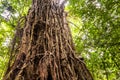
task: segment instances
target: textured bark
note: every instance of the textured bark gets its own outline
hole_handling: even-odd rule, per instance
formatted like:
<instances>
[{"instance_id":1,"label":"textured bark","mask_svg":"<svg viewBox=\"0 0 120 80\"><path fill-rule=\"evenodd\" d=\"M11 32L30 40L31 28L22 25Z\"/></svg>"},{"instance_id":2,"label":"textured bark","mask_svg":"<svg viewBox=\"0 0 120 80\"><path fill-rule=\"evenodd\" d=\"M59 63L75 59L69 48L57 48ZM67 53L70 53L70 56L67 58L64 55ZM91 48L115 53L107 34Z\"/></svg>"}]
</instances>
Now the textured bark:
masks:
<instances>
[{"instance_id":1,"label":"textured bark","mask_svg":"<svg viewBox=\"0 0 120 80\"><path fill-rule=\"evenodd\" d=\"M71 33L66 19L67 13L65 13L63 7L60 7L56 0L33 0L33 2L31 7L29 10L25 24L25 27L23 28L22 39L20 39L19 48L17 48L18 52L13 64L9 68L6 73L3 80L93 80L91 75L87 68L86 67L83 61L75 57L75 52L74 45L72 39Z\"/></svg>"}]
</instances>

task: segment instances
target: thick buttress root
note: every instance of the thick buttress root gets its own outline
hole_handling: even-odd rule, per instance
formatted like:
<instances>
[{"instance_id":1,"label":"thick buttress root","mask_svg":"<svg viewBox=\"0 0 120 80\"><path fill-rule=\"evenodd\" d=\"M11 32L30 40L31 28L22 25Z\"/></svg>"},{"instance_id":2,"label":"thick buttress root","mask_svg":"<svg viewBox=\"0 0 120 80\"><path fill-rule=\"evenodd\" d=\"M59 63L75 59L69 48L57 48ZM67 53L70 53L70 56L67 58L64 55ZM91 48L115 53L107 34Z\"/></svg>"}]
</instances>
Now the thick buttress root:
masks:
<instances>
[{"instance_id":1,"label":"thick buttress root","mask_svg":"<svg viewBox=\"0 0 120 80\"><path fill-rule=\"evenodd\" d=\"M91 75L87 69L83 61L75 57L75 52L74 45L72 39L71 33L66 19L67 13L65 13L63 7L60 7L56 0L33 0L32 6L29 10L22 37L21 42L22 43L19 43L20 48L18 49L19 51L14 62L10 68L5 75L4 80L93 80Z\"/></svg>"}]
</instances>

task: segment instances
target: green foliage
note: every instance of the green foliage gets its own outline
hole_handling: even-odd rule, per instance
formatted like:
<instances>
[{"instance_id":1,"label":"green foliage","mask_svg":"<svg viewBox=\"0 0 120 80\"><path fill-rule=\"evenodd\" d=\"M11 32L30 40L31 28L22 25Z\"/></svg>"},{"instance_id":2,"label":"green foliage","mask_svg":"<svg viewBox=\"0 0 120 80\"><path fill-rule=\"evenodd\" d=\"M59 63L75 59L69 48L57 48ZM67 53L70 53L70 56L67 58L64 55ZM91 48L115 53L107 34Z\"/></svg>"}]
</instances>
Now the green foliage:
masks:
<instances>
[{"instance_id":1,"label":"green foliage","mask_svg":"<svg viewBox=\"0 0 120 80\"><path fill-rule=\"evenodd\" d=\"M119 80L120 78L119 71L120 73L120 62L119 64L120 58L120 37L120 13L120 1L118 0L79 0L81 1L74 0L70 0L70 4L68 5L69 9L69 13L70 11L71 15L74 15L82 20L83 25L81 31L82 35L77 35L77 37L74 37L76 41L80 41L75 44L83 42L82 43L81 46L82 46L82 51L81 53L84 57L87 64L87 65L91 71L95 79L96 80ZM78 52L80 47L79 48L77 48Z\"/></svg>"},{"instance_id":2,"label":"green foliage","mask_svg":"<svg viewBox=\"0 0 120 80\"><path fill-rule=\"evenodd\" d=\"M26 0L28 1L22 0L0 0L0 80L2 80L3 75L6 69L10 54L10 48L11 48L10 44L14 35L16 27L18 22L21 17L26 15L29 7L31 3L31 0Z\"/></svg>"},{"instance_id":3,"label":"green foliage","mask_svg":"<svg viewBox=\"0 0 120 80\"><path fill-rule=\"evenodd\" d=\"M5 25L7 24L3 22L0 24L0 80L1 80L2 77L4 73L6 66L7 68L8 56L8 52L9 48L8 50L8 45L10 42L12 36L13 30L9 25Z\"/></svg>"}]
</instances>

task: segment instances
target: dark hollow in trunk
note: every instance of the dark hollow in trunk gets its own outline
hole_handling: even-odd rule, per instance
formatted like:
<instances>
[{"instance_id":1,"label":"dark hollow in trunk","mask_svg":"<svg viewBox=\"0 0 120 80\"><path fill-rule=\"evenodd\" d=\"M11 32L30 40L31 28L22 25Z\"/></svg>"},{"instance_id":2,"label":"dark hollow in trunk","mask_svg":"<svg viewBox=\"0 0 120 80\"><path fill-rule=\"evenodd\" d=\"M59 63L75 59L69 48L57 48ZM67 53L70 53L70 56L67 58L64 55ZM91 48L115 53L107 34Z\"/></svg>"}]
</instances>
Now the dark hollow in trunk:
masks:
<instances>
[{"instance_id":1,"label":"dark hollow in trunk","mask_svg":"<svg viewBox=\"0 0 120 80\"><path fill-rule=\"evenodd\" d=\"M66 19L67 13L64 12L64 8L58 5L57 0L33 0L33 2L31 7L29 10L26 21L25 26L23 29L22 40L21 38L21 43L17 44L19 45L18 53L13 63L9 68L6 73L3 80L93 80L91 75L87 68L86 67L83 61L76 57L75 54L74 44L73 43L71 33Z\"/></svg>"}]
</instances>

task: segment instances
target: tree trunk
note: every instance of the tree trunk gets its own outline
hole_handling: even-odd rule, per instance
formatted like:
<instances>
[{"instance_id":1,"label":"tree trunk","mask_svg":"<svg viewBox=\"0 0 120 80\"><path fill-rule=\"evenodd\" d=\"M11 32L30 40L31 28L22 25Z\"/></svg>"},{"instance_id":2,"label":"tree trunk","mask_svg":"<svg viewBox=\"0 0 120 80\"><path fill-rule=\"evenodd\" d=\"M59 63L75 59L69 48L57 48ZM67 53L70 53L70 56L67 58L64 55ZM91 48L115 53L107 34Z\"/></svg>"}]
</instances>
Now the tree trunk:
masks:
<instances>
[{"instance_id":1,"label":"tree trunk","mask_svg":"<svg viewBox=\"0 0 120 80\"><path fill-rule=\"evenodd\" d=\"M57 0L33 0L31 8L30 8L28 13L27 18L23 32L21 42L19 45L20 46L19 51L12 65L7 71L7 72L5 75L3 80L93 80L91 75L85 65L83 61L76 57L75 56L75 50L74 45L72 39L71 33L66 19L67 13L64 12L64 8L58 3L57 4Z\"/></svg>"}]
</instances>

